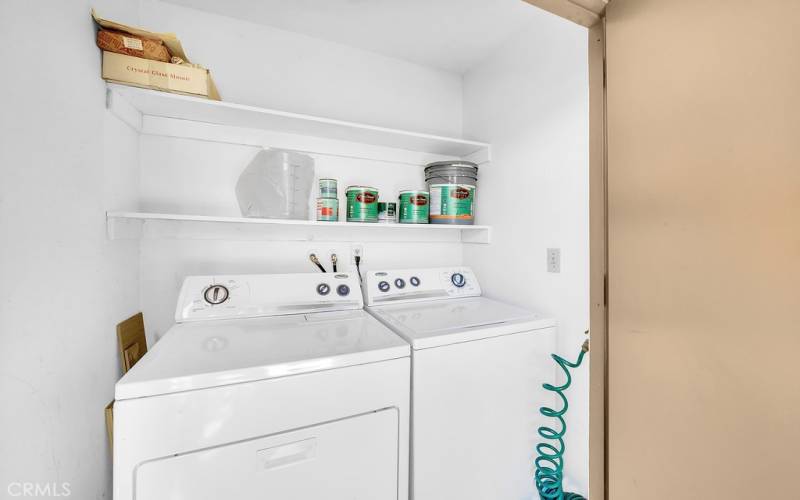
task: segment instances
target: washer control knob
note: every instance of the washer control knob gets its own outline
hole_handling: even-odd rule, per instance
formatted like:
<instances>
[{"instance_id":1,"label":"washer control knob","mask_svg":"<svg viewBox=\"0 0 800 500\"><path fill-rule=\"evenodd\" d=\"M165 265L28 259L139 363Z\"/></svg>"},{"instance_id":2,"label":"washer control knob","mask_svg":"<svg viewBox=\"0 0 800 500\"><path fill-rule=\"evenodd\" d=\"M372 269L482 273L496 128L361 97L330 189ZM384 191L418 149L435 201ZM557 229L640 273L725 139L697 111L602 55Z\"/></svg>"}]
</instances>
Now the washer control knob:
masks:
<instances>
[{"instance_id":1,"label":"washer control knob","mask_svg":"<svg viewBox=\"0 0 800 500\"><path fill-rule=\"evenodd\" d=\"M420 280L418 277L414 276L412 276L409 281L410 282L412 286L416 287L420 285Z\"/></svg>"},{"instance_id":2,"label":"washer control knob","mask_svg":"<svg viewBox=\"0 0 800 500\"><path fill-rule=\"evenodd\" d=\"M207 288L204 293L204 298L206 302L212 305L217 305L222 303L226 301L229 297L229 290L225 286L221 285L212 285Z\"/></svg>"},{"instance_id":3,"label":"washer control knob","mask_svg":"<svg viewBox=\"0 0 800 500\"><path fill-rule=\"evenodd\" d=\"M348 285L342 284L337 287L337 294L340 296L347 296L350 292L350 288Z\"/></svg>"},{"instance_id":4,"label":"washer control knob","mask_svg":"<svg viewBox=\"0 0 800 500\"><path fill-rule=\"evenodd\" d=\"M403 279L399 278L397 278L394 282L395 286L399 289L401 289L405 287L405 282Z\"/></svg>"},{"instance_id":5,"label":"washer control knob","mask_svg":"<svg viewBox=\"0 0 800 500\"><path fill-rule=\"evenodd\" d=\"M463 274L459 273L453 273L451 276L451 281L455 286L460 288L464 286L466 284L466 280Z\"/></svg>"},{"instance_id":6,"label":"washer control knob","mask_svg":"<svg viewBox=\"0 0 800 500\"><path fill-rule=\"evenodd\" d=\"M378 285L378 289L383 292L387 292L390 288L390 284L386 281L380 281Z\"/></svg>"},{"instance_id":7,"label":"washer control knob","mask_svg":"<svg viewBox=\"0 0 800 500\"><path fill-rule=\"evenodd\" d=\"M316 290L318 294L323 296L327 295L330 291L330 287L328 284L324 283L320 283L319 285L318 283Z\"/></svg>"}]
</instances>

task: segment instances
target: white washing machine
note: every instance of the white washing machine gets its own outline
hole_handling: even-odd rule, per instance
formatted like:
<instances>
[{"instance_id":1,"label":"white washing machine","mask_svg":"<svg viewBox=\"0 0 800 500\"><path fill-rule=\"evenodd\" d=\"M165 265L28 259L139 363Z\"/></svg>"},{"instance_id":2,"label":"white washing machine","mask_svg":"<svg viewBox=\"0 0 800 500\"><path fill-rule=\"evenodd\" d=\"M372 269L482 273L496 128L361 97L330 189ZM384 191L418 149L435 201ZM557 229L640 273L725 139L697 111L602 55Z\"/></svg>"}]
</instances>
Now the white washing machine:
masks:
<instances>
[{"instance_id":1,"label":"white washing machine","mask_svg":"<svg viewBox=\"0 0 800 500\"><path fill-rule=\"evenodd\" d=\"M538 498L534 484L535 445L540 440L536 429L544 422L538 407L554 402L552 396L541 388L541 384L554 378L554 368L549 356L555 346L556 323L553 319L481 296L481 288L473 272L467 267L373 271L366 272L363 287L368 311L408 341L412 347L412 497L416 500L517 500Z\"/></svg>"},{"instance_id":2,"label":"white washing machine","mask_svg":"<svg viewBox=\"0 0 800 500\"><path fill-rule=\"evenodd\" d=\"M358 276L347 274L309 274L188 277L182 287L176 313L177 324L117 383L114 413L114 500L226 499L247 500L394 500L407 498L410 361L408 344L364 311Z\"/></svg>"}]
</instances>

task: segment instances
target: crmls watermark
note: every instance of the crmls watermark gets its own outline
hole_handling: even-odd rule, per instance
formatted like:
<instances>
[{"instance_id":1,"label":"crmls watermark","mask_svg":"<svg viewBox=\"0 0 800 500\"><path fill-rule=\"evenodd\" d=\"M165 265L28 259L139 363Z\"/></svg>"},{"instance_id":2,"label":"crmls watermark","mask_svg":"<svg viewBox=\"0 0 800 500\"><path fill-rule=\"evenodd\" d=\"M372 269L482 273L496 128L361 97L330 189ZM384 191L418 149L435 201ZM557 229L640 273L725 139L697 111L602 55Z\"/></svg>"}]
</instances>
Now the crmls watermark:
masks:
<instances>
[{"instance_id":1,"label":"crmls watermark","mask_svg":"<svg viewBox=\"0 0 800 500\"><path fill-rule=\"evenodd\" d=\"M71 496L71 486L69 482L57 483L11 482L7 487L7 492L10 497L38 497L43 498L48 497L52 498L57 497L67 497Z\"/></svg>"}]
</instances>

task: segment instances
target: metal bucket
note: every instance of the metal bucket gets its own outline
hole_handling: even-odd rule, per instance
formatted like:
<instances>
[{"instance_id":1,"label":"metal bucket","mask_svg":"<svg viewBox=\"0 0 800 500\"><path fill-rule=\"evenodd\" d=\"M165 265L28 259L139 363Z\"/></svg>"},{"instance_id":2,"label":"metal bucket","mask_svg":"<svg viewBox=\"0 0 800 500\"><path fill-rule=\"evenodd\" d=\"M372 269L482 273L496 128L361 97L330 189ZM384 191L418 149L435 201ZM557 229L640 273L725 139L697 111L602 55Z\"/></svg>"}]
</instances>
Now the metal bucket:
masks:
<instances>
[{"instance_id":1,"label":"metal bucket","mask_svg":"<svg viewBox=\"0 0 800 500\"><path fill-rule=\"evenodd\" d=\"M430 224L445 224L470 225L474 223L474 203L476 192L478 172L478 165L472 162L460 161L445 161L428 164L425 169L426 180L430 194Z\"/></svg>"}]
</instances>

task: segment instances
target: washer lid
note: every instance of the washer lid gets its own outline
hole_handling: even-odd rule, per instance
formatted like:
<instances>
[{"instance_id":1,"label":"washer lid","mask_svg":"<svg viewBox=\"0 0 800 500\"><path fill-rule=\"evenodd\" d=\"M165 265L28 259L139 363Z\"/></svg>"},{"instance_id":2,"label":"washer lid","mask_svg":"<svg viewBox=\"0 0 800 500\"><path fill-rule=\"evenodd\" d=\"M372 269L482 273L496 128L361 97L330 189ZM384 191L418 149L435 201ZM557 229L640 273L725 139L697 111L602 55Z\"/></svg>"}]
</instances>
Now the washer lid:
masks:
<instances>
[{"instance_id":1,"label":"washer lid","mask_svg":"<svg viewBox=\"0 0 800 500\"><path fill-rule=\"evenodd\" d=\"M410 353L408 344L375 319L362 310L355 310L248 319L232 319L179 324L170 329L160 341L115 385L115 396L117 400L145 397L281 377L405 357Z\"/></svg>"},{"instance_id":2,"label":"washer lid","mask_svg":"<svg viewBox=\"0 0 800 500\"><path fill-rule=\"evenodd\" d=\"M414 349L422 349L545 328L553 327L557 324L553 318L545 318L534 312L483 297L472 297L370 307L369 311L411 343Z\"/></svg>"}]
</instances>

